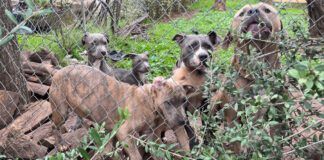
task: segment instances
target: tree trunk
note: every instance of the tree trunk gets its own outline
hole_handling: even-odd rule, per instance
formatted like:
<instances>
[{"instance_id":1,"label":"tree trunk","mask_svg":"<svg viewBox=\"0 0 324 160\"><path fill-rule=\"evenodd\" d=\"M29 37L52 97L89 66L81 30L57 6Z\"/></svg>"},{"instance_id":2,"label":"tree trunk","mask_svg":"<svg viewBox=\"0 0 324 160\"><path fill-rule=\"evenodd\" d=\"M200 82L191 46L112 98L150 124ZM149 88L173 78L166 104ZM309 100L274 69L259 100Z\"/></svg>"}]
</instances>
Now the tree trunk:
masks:
<instances>
[{"instance_id":1,"label":"tree trunk","mask_svg":"<svg viewBox=\"0 0 324 160\"><path fill-rule=\"evenodd\" d=\"M113 20L111 26L113 34L114 32L115 34L118 29L118 25L120 17L121 11L122 0L114 0L112 6Z\"/></svg>"},{"instance_id":2,"label":"tree trunk","mask_svg":"<svg viewBox=\"0 0 324 160\"><path fill-rule=\"evenodd\" d=\"M313 38L319 38L324 37L324 0L307 0L307 5L309 17L310 17L309 22L309 28L310 36Z\"/></svg>"},{"instance_id":3,"label":"tree trunk","mask_svg":"<svg viewBox=\"0 0 324 160\"><path fill-rule=\"evenodd\" d=\"M212 7L212 9L222 11L226 11L226 0L215 0L215 2Z\"/></svg>"},{"instance_id":4,"label":"tree trunk","mask_svg":"<svg viewBox=\"0 0 324 160\"><path fill-rule=\"evenodd\" d=\"M28 103L29 99L28 93L27 90L26 81L23 75L21 67L20 55L18 50L17 41L15 37L13 40L12 40L8 43L2 46L0 46L0 90L5 90L15 92L19 94L20 96L20 104L24 104ZM7 34L7 32L11 30L14 26L14 25L11 21L6 15L5 13L5 9L11 10L10 0L1 0L0 3L0 25L3 29L2 30L3 32L1 37L2 37Z\"/></svg>"}]
</instances>

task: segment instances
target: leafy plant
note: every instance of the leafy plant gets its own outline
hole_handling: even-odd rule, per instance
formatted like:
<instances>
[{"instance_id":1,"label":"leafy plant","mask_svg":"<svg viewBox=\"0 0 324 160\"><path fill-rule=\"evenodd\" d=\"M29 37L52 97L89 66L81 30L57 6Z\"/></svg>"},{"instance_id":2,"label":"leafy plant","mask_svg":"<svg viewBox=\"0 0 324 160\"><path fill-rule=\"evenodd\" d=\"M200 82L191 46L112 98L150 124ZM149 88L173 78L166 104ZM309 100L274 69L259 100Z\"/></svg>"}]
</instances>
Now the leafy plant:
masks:
<instances>
[{"instance_id":1,"label":"leafy plant","mask_svg":"<svg viewBox=\"0 0 324 160\"><path fill-rule=\"evenodd\" d=\"M28 6L28 8L25 12L19 13L23 15L24 19L22 22L18 23L18 21L12 12L6 9L5 12L6 15L12 22L16 24L16 26L10 31L0 39L0 46L7 44L10 41L14 38L14 33L15 33L19 30L24 30L28 32L28 33L32 33L32 31L29 27L25 26L28 20L35 16L40 15L44 15L48 14L52 12L52 9L44 9L36 10L36 8L34 4L31 0L25 0L25 1ZM2 32L0 32L1 33L0 36L2 36Z\"/></svg>"},{"instance_id":2,"label":"leafy plant","mask_svg":"<svg viewBox=\"0 0 324 160\"><path fill-rule=\"evenodd\" d=\"M118 108L118 114L120 118L120 119L115 125L111 132L107 133L105 129L105 123L100 124L102 125L97 124L92 128L89 129L89 136L86 136L83 138L81 146L64 153L60 153L60 152L52 156L46 157L45 160L55 160L72 159L76 159L80 157L81 157L86 160L89 160L102 154L106 146L110 144L107 143L112 143L111 140L113 139L121 125L122 125L129 116L129 112L120 108ZM108 153L104 153L104 155L109 157L118 156L119 148L121 147L121 143L117 142L115 146L113 146L117 149ZM89 153L94 152L93 154L89 154Z\"/></svg>"}]
</instances>

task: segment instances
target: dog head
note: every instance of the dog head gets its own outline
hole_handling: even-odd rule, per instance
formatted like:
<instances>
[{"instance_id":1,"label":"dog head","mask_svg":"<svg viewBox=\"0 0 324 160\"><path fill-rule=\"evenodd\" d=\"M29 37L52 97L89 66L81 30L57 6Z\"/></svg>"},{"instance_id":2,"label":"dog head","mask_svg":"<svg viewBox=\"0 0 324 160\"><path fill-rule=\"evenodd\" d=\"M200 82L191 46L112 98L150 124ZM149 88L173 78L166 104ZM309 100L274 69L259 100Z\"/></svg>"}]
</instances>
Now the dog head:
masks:
<instances>
[{"instance_id":1,"label":"dog head","mask_svg":"<svg viewBox=\"0 0 324 160\"><path fill-rule=\"evenodd\" d=\"M193 86L189 85L179 85L177 84L171 79L166 80L162 78L158 77L159 78L155 78L153 83L152 90L153 95L155 100L155 103L158 107L159 112L163 114L164 119L166 119L168 124L171 128L186 124L187 119L185 113L184 107L183 106L186 102L187 100L186 95L188 95L194 92L195 92L195 90Z\"/></svg>"},{"instance_id":2,"label":"dog head","mask_svg":"<svg viewBox=\"0 0 324 160\"><path fill-rule=\"evenodd\" d=\"M205 35L190 35L178 34L173 37L173 40L177 42L181 49L181 60L180 58L181 65L183 65L191 70L199 71L203 71L204 72L208 66L207 67L207 63L211 58L211 53L215 50L215 46L221 42L220 37L217 36L216 32L212 31Z\"/></svg>"},{"instance_id":3,"label":"dog head","mask_svg":"<svg viewBox=\"0 0 324 160\"><path fill-rule=\"evenodd\" d=\"M84 47L85 46L87 50L87 54L95 59L102 59L106 56L107 56L108 51L107 49L107 45L109 42L108 36L106 34L102 33L85 33L85 34L82 39L82 43Z\"/></svg>"},{"instance_id":4,"label":"dog head","mask_svg":"<svg viewBox=\"0 0 324 160\"><path fill-rule=\"evenodd\" d=\"M149 70L150 66L148 60L148 52L145 52L141 54L127 54L123 57L125 58L129 58L131 59L133 63L132 62L133 71L139 73L147 73Z\"/></svg>"},{"instance_id":5,"label":"dog head","mask_svg":"<svg viewBox=\"0 0 324 160\"><path fill-rule=\"evenodd\" d=\"M283 27L282 28L282 23L278 14L278 11L272 6L268 4L262 2L257 4L251 5L246 5L242 8L236 13L232 22L232 29L235 34L235 35L239 35L249 33L251 33L252 37L253 42L262 42L259 40L265 40L269 39L274 36L275 33L281 31ZM233 37L231 38L232 35L229 33L226 38L225 37L224 43L230 43L231 40L233 40ZM226 48L230 45L228 44L223 44Z\"/></svg>"}]
</instances>

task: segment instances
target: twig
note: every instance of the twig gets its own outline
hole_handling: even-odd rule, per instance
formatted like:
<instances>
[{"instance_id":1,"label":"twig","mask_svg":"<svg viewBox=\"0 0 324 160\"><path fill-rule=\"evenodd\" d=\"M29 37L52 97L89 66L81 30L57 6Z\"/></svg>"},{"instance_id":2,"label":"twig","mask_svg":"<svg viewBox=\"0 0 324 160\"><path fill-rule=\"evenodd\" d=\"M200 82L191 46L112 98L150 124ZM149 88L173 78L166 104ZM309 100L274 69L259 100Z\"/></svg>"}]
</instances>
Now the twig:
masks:
<instances>
[{"instance_id":1,"label":"twig","mask_svg":"<svg viewBox=\"0 0 324 160\"><path fill-rule=\"evenodd\" d=\"M196 160L194 158L188 157L175 153L162 148L159 149L162 150L164 152L171 152L169 153L175 156L180 158L184 158L192 160ZM132 135L129 135L130 137L138 141L141 141L142 143L149 144L147 142L140 139Z\"/></svg>"},{"instance_id":2,"label":"twig","mask_svg":"<svg viewBox=\"0 0 324 160\"><path fill-rule=\"evenodd\" d=\"M313 124L309 126L298 132L283 139L282 141L285 141L297 135L298 135L307 130L315 125L318 125L316 124L320 123L324 121L324 119L322 119Z\"/></svg>"},{"instance_id":3,"label":"twig","mask_svg":"<svg viewBox=\"0 0 324 160\"><path fill-rule=\"evenodd\" d=\"M320 140L322 141L315 142L300 148L297 150L302 150L312 146L315 145L319 144L324 142L324 140ZM297 151L295 148L294 150L284 153L283 154L283 155L287 155L293 153Z\"/></svg>"}]
</instances>

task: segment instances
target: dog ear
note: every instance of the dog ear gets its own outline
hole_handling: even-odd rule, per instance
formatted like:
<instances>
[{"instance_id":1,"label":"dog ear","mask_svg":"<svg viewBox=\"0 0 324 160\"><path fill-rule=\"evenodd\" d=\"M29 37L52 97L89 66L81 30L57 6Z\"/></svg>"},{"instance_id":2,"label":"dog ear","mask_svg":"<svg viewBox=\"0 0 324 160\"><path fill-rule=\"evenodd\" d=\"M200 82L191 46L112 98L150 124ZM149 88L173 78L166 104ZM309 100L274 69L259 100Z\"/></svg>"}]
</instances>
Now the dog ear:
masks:
<instances>
[{"instance_id":1,"label":"dog ear","mask_svg":"<svg viewBox=\"0 0 324 160\"><path fill-rule=\"evenodd\" d=\"M172 40L175 41L180 45L181 45L186 37L186 35L182 34L176 34L173 38Z\"/></svg>"},{"instance_id":2,"label":"dog ear","mask_svg":"<svg viewBox=\"0 0 324 160\"><path fill-rule=\"evenodd\" d=\"M146 51L141 54L145 54L147 57L149 54L149 52L147 51Z\"/></svg>"},{"instance_id":3,"label":"dog ear","mask_svg":"<svg viewBox=\"0 0 324 160\"><path fill-rule=\"evenodd\" d=\"M189 95L195 92L196 90L194 86L190 85L184 85L182 86L186 92L186 95Z\"/></svg>"},{"instance_id":4,"label":"dog ear","mask_svg":"<svg viewBox=\"0 0 324 160\"><path fill-rule=\"evenodd\" d=\"M127 54L122 57L127 58L133 59L139 55L132 53L129 54Z\"/></svg>"},{"instance_id":5,"label":"dog ear","mask_svg":"<svg viewBox=\"0 0 324 160\"><path fill-rule=\"evenodd\" d=\"M108 44L109 42L109 38L108 34L104 33L102 33L105 37L107 41Z\"/></svg>"},{"instance_id":6,"label":"dog ear","mask_svg":"<svg viewBox=\"0 0 324 160\"><path fill-rule=\"evenodd\" d=\"M82 38L81 43L82 41L82 45L85 45L86 41L86 39L89 35L89 33L87 31Z\"/></svg>"},{"instance_id":7,"label":"dog ear","mask_svg":"<svg viewBox=\"0 0 324 160\"><path fill-rule=\"evenodd\" d=\"M209 38L209 39L214 46L220 44L221 43L221 39L217 34L215 31L211 31L207 34Z\"/></svg>"},{"instance_id":8,"label":"dog ear","mask_svg":"<svg viewBox=\"0 0 324 160\"><path fill-rule=\"evenodd\" d=\"M162 77L156 77L156 79L155 77L153 81L152 85L153 83L151 90L154 95L157 96L157 91L161 90L161 89L165 84L166 83L164 78Z\"/></svg>"},{"instance_id":9,"label":"dog ear","mask_svg":"<svg viewBox=\"0 0 324 160\"><path fill-rule=\"evenodd\" d=\"M224 49L228 49L234 38L231 32L229 31L224 39L223 43L222 44L222 48Z\"/></svg>"}]
</instances>

